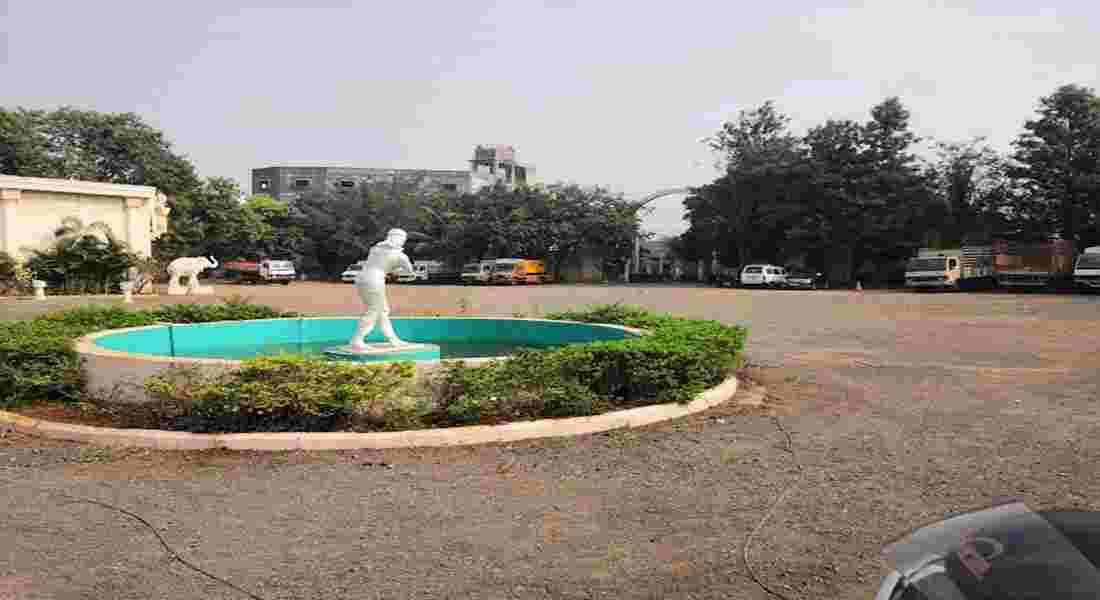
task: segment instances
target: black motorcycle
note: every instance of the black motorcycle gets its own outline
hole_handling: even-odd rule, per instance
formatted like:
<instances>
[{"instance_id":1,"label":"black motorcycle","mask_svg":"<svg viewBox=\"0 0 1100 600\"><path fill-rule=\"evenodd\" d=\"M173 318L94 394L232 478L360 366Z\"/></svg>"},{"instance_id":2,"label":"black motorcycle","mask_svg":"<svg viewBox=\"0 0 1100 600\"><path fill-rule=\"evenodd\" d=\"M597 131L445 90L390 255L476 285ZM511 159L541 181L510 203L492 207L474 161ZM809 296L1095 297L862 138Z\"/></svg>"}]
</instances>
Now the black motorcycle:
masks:
<instances>
[{"instance_id":1,"label":"black motorcycle","mask_svg":"<svg viewBox=\"0 0 1100 600\"><path fill-rule=\"evenodd\" d=\"M874 600L1071 600L1100 599L1100 513L1072 511L1033 512L1020 502L962 515L930 525L887 547L883 554L894 570L886 577Z\"/></svg>"}]
</instances>

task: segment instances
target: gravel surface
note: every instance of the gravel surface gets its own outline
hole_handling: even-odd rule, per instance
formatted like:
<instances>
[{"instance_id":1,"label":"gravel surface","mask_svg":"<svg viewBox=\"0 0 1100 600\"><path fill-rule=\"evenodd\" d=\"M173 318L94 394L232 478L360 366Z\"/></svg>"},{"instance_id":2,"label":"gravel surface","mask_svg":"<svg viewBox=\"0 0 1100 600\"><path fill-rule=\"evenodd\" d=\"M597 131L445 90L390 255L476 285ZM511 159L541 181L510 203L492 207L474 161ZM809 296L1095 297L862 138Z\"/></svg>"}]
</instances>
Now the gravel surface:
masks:
<instances>
[{"instance_id":1,"label":"gravel surface","mask_svg":"<svg viewBox=\"0 0 1100 600\"><path fill-rule=\"evenodd\" d=\"M592 303L618 301L749 326L749 368L737 401L766 400L759 409L731 404L685 419L638 430L532 443L454 449L323 453L170 453L95 448L3 433L0 444L0 598L249 598L173 559L146 525L115 509L75 499L91 499L134 513L155 527L167 544L187 562L263 598L766 598L743 561L745 541L755 529L748 562L761 581L791 598L870 598L883 571L880 547L921 524L1008 497L1024 499L1034 508L1099 508L1100 297L755 291L665 286L553 286L502 288L393 286L390 299L398 315L430 312L533 316ZM361 311L351 285L307 283L273 287L219 286L220 296L244 293L254 300L316 314L354 314ZM71 301L0 301L0 318L21 318ZM761 526L761 520L781 494L784 500ZM170 300L140 299L138 305Z\"/></svg>"}]
</instances>

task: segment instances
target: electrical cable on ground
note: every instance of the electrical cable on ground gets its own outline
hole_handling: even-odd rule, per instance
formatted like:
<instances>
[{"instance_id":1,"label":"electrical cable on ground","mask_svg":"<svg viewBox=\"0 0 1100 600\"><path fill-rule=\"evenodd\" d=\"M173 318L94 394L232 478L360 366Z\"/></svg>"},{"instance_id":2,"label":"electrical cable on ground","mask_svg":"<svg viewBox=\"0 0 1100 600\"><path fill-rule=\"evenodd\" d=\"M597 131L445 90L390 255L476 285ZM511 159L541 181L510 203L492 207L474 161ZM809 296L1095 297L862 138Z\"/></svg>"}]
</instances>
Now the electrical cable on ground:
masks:
<instances>
[{"instance_id":1,"label":"electrical cable on ground","mask_svg":"<svg viewBox=\"0 0 1100 600\"><path fill-rule=\"evenodd\" d=\"M781 492L768 510L758 522L746 539L742 549L742 558L750 578L765 592L782 600L792 600L788 596L773 589L760 579L749 560L749 551L753 540L789 494L801 480L803 475L803 468L796 456L793 444L793 439L788 430L784 428L778 417L773 415L772 420L776 427L786 437L786 450L791 456L799 476L789 483L785 489Z\"/></svg>"},{"instance_id":2,"label":"electrical cable on ground","mask_svg":"<svg viewBox=\"0 0 1100 600\"><path fill-rule=\"evenodd\" d=\"M265 598L242 588L225 579L211 573L192 563L183 557L170 546L156 528L149 522L139 515L126 509L103 502L87 498L77 497L58 492L48 492L54 495L70 499L74 502L96 505L125 515L137 521L150 530L171 558L189 569L245 595L252 600L266 600Z\"/></svg>"}]
</instances>

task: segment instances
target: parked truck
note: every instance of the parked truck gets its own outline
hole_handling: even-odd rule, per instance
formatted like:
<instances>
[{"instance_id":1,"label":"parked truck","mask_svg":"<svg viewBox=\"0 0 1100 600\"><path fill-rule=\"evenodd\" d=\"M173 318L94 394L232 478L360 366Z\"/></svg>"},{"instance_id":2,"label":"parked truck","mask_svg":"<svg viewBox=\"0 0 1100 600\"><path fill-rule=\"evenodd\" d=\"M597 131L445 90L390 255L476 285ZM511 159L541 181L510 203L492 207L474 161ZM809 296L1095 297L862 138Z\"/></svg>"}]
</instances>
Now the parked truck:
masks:
<instances>
[{"instance_id":1,"label":"parked truck","mask_svg":"<svg viewBox=\"0 0 1100 600\"><path fill-rule=\"evenodd\" d=\"M410 273L402 273L398 275L398 281L405 283L440 283L455 282L459 281L461 277L461 273L450 269L444 262L431 260L413 261L413 271Z\"/></svg>"},{"instance_id":2,"label":"parked truck","mask_svg":"<svg viewBox=\"0 0 1100 600\"><path fill-rule=\"evenodd\" d=\"M1085 249L1081 255L1077 259L1074 270L1074 282L1080 288L1088 290L1100 290L1100 246L1094 246Z\"/></svg>"},{"instance_id":3,"label":"parked truck","mask_svg":"<svg viewBox=\"0 0 1100 600\"><path fill-rule=\"evenodd\" d=\"M906 264L905 275L906 287L916 290L949 290L968 289L991 286L994 282L993 253L993 246L967 245L957 249L944 250L924 248L919 250L917 256L910 259Z\"/></svg>"},{"instance_id":4,"label":"parked truck","mask_svg":"<svg viewBox=\"0 0 1100 600\"><path fill-rule=\"evenodd\" d=\"M544 261L535 259L505 258L495 260L493 266L490 278L490 283L499 284L536 284L548 282Z\"/></svg>"},{"instance_id":5,"label":"parked truck","mask_svg":"<svg viewBox=\"0 0 1100 600\"><path fill-rule=\"evenodd\" d=\"M1057 239L1045 242L1025 243L1002 240L995 241L993 245L993 263L994 277L998 286L1009 288L1044 288L1063 280L1072 279L1076 254L1076 247L1073 241Z\"/></svg>"},{"instance_id":6,"label":"parked truck","mask_svg":"<svg viewBox=\"0 0 1100 600\"><path fill-rule=\"evenodd\" d=\"M287 285L296 278L297 274L293 262L288 260L276 260L264 259L262 260L238 260L225 262L222 266L227 278L243 283L279 283Z\"/></svg>"},{"instance_id":7,"label":"parked truck","mask_svg":"<svg viewBox=\"0 0 1100 600\"><path fill-rule=\"evenodd\" d=\"M485 284L489 283L493 269L494 260L483 260L478 262L468 263L464 266L461 275L461 280L463 284Z\"/></svg>"}]
</instances>

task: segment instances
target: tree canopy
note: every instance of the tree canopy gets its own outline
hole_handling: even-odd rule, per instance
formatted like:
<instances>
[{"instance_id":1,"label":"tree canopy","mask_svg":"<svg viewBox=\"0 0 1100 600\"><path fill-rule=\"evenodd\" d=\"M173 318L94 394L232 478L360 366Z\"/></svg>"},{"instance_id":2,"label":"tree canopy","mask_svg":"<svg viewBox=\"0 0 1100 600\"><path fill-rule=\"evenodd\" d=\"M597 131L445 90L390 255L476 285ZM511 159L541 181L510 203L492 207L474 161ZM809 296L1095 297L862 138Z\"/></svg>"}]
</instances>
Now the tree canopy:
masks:
<instances>
[{"instance_id":1,"label":"tree canopy","mask_svg":"<svg viewBox=\"0 0 1100 600\"><path fill-rule=\"evenodd\" d=\"M725 264L736 265L752 261L784 262L798 259L827 272L835 283L851 282L865 264L894 265L922 245L947 246L995 237L1046 239L1055 233L1082 246L1100 243L1100 102L1091 89L1065 85L1039 101L1038 117L1026 122L1010 156L999 154L977 139L964 142L935 142L935 156L922 162L915 154L921 140L910 130L910 113L898 98L888 98L871 109L868 121L827 120L798 137L788 130L788 119L770 102L741 113L705 140L725 172L684 201L691 227L680 239L698 257L714 251Z\"/></svg>"}]
</instances>

